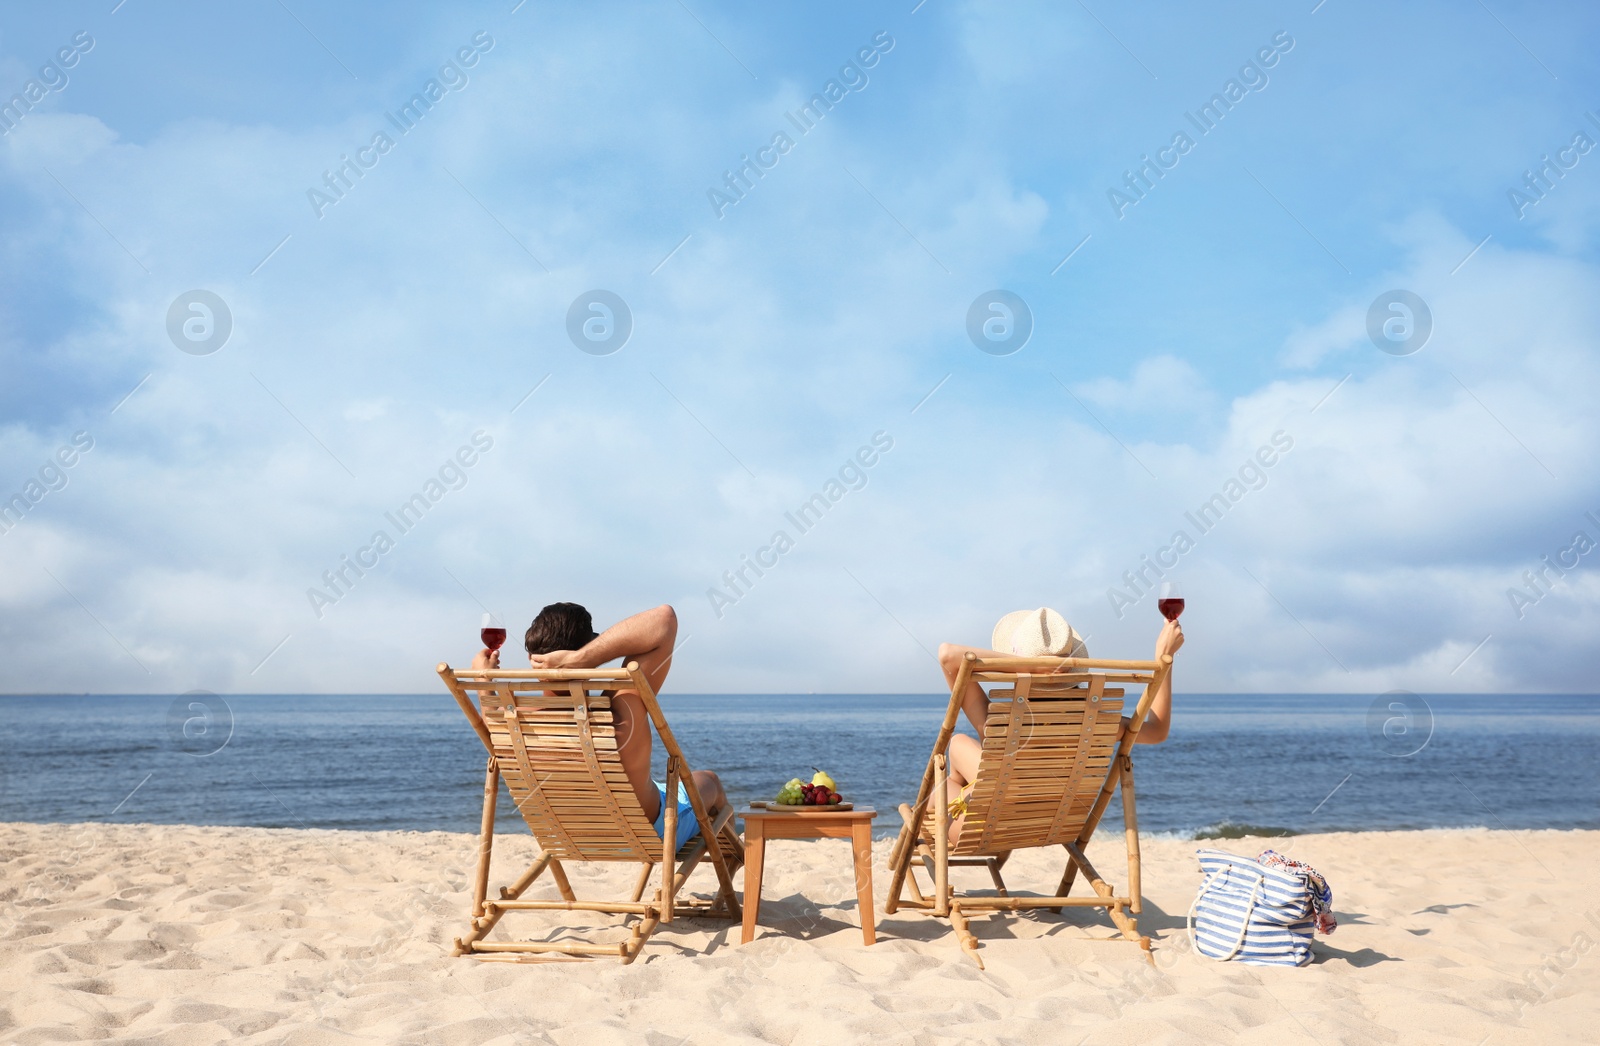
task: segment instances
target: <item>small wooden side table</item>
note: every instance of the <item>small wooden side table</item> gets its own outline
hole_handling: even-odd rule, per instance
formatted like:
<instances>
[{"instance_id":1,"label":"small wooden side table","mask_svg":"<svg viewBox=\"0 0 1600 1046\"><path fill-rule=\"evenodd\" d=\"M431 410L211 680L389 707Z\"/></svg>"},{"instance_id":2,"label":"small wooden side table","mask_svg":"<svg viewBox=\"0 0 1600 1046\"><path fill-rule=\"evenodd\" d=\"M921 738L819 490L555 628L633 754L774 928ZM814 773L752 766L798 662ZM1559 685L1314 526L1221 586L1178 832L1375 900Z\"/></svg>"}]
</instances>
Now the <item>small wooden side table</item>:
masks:
<instances>
[{"instance_id":1,"label":"small wooden side table","mask_svg":"<svg viewBox=\"0 0 1600 1046\"><path fill-rule=\"evenodd\" d=\"M765 845L767 839L803 839L848 838L852 843L857 892L864 942L868 946L876 942L872 878L871 823L877 812L872 807L857 807L847 811L790 813L748 808L740 813L744 820L745 872L742 943L748 943L754 939L759 914Z\"/></svg>"}]
</instances>

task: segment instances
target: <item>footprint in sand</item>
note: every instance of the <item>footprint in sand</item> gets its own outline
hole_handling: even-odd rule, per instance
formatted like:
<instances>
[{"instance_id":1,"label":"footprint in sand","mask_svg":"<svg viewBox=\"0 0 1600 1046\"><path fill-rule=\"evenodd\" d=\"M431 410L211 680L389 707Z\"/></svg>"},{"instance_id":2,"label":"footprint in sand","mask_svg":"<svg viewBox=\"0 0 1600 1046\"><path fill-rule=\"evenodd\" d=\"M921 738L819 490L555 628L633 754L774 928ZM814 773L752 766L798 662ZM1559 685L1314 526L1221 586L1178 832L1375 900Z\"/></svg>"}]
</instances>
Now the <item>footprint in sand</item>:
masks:
<instances>
[{"instance_id":1,"label":"footprint in sand","mask_svg":"<svg viewBox=\"0 0 1600 1046\"><path fill-rule=\"evenodd\" d=\"M98 995L113 995L115 990L111 983L102 979L91 979L72 983L67 983L63 986L70 990Z\"/></svg>"},{"instance_id":2,"label":"footprint in sand","mask_svg":"<svg viewBox=\"0 0 1600 1046\"><path fill-rule=\"evenodd\" d=\"M129 962L143 962L164 957L168 949L151 940L129 941L101 941L63 945L58 949L61 954L74 961L100 967Z\"/></svg>"}]
</instances>

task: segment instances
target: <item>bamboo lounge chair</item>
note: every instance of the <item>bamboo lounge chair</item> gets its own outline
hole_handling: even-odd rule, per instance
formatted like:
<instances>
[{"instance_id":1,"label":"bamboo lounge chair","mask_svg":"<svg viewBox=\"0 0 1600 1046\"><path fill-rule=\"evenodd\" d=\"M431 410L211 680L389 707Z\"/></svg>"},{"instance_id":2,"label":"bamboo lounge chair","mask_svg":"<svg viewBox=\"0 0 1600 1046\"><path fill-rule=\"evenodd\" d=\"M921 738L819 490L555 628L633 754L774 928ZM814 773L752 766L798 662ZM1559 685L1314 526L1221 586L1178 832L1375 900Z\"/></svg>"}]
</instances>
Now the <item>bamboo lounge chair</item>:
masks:
<instances>
[{"instance_id":1,"label":"bamboo lounge chair","mask_svg":"<svg viewBox=\"0 0 1600 1046\"><path fill-rule=\"evenodd\" d=\"M731 877L741 848L733 829L731 803L711 818L651 687L635 661L623 668L586 670L454 670L441 662L437 670L488 751L479 849L469 934L456 940L453 955L473 954L501 961L552 961L609 956L631 964L660 923L670 923L675 915L703 915L738 921L742 915ZM623 688L637 691L667 753L667 796L676 797L683 781L701 831L676 853L667 852L625 775L613 726L611 695ZM629 938L617 944L524 941L492 942L484 939L506 913L514 910L588 912L637 917ZM543 851L528 869L494 901L487 898L497 799L501 778ZM562 861L631 862L642 867L631 899L578 901ZM715 898L680 901L677 896L691 872L708 856L719 883ZM548 869L562 900L521 900L521 896ZM664 838L676 839L678 803L668 800L664 812ZM649 901L641 900L657 867L660 883ZM469 695L477 689L483 711Z\"/></svg>"},{"instance_id":2,"label":"bamboo lounge chair","mask_svg":"<svg viewBox=\"0 0 1600 1046\"><path fill-rule=\"evenodd\" d=\"M1139 943L1149 957L1149 939L1138 934L1136 917L1142 910L1139 851L1131 750L1153 698L1172 663L1169 655L1159 661L1122 661L1057 657L980 659L970 651L958 672L941 730L924 774L915 805L898 807L905 823L889 859L892 875L885 911L892 915L901 905L950 920L962 948L982 967L977 940L966 924L971 914L1071 906L1104 907L1123 939ZM947 750L969 681L993 685L979 769L967 800L966 816L957 844L949 844ZM1068 861L1058 886L1051 896L1012 896L1000 872L1013 850L1057 845L1064 847ZM1121 786L1128 864L1128 891L1118 893L1089 861L1084 851L1115 790ZM949 881L950 867L986 867L997 891L993 894L956 893ZM1122 684L1144 684L1144 694L1131 716L1123 718ZM932 880L932 896L922 893L912 863L920 862ZM1068 897L1080 870L1094 894Z\"/></svg>"}]
</instances>

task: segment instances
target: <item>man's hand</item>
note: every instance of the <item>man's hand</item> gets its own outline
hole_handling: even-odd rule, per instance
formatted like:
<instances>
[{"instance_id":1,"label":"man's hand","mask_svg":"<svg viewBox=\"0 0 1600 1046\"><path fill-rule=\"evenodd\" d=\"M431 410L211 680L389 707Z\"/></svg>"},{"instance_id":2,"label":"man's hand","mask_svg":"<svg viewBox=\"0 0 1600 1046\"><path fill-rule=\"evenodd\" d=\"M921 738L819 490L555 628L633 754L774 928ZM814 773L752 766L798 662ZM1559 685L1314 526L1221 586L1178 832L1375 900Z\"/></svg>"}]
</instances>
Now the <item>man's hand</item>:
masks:
<instances>
[{"instance_id":1,"label":"man's hand","mask_svg":"<svg viewBox=\"0 0 1600 1046\"><path fill-rule=\"evenodd\" d=\"M1174 655L1181 648L1185 640L1181 627L1177 620L1166 622L1159 634L1155 649L1155 656L1158 661L1163 654Z\"/></svg>"},{"instance_id":2,"label":"man's hand","mask_svg":"<svg viewBox=\"0 0 1600 1046\"><path fill-rule=\"evenodd\" d=\"M579 651L554 651L540 655L530 655L530 665L534 668L553 669L593 667L581 664Z\"/></svg>"},{"instance_id":3,"label":"man's hand","mask_svg":"<svg viewBox=\"0 0 1600 1046\"><path fill-rule=\"evenodd\" d=\"M652 688L659 692L669 670L677 632L677 618L672 606L664 605L634 615L610 627L577 651L565 650L530 656L529 663L533 669L593 669L619 659L638 662Z\"/></svg>"},{"instance_id":4,"label":"man's hand","mask_svg":"<svg viewBox=\"0 0 1600 1046\"><path fill-rule=\"evenodd\" d=\"M492 651L486 648L480 650L473 660L472 668L476 670L489 669L498 669L500 666L499 653L498 649Z\"/></svg>"}]
</instances>

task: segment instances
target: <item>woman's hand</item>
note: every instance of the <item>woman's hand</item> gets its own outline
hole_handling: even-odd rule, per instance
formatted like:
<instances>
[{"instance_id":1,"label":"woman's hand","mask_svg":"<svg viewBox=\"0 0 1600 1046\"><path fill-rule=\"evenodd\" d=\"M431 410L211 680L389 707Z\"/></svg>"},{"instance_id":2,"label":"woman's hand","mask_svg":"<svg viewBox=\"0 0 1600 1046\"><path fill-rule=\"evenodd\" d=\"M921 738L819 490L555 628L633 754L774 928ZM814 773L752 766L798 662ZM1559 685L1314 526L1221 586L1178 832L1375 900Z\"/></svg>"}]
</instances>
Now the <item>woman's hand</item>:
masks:
<instances>
[{"instance_id":1,"label":"woman's hand","mask_svg":"<svg viewBox=\"0 0 1600 1046\"><path fill-rule=\"evenodd\" d=\"M1175 655L1184 643L1185 639L1179 622L1175 620L1165 623L1157 639L1155 650L1155 656L1158 661L1163 655Z\"/></svg>"},{"instance_id":2,"label":"woman's hand","mask_svg":"<svg viewBox=\"0 0 1600 1046\"><path fill-rule=\"evenodd\" d=\"M1172 681L1173 673L1170 669L1162 674L1161 683L1152 697L1152 702L1136 741L1141 744L1159 744L1168 737L1171 725ZM1155 647L1155 658L1158 662L1165 656L1175 655L1184 643L1184 636L1180 625L1176 620L1165 623L1159 635Z\"/></svg>"},{"instance_id":3,"label":"woman's hand","mask_svg":"<svg viewBox=\"0 0 1600 1046\"><path fill-rule=\"evenodd\" d=\"M490 650L486 648L480 650L473 660L472 668L476 670L489 669L496 669L500 668L499 650Z\"/></svg>"}]
</instances>

